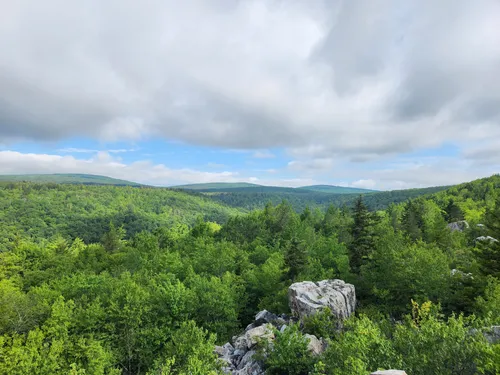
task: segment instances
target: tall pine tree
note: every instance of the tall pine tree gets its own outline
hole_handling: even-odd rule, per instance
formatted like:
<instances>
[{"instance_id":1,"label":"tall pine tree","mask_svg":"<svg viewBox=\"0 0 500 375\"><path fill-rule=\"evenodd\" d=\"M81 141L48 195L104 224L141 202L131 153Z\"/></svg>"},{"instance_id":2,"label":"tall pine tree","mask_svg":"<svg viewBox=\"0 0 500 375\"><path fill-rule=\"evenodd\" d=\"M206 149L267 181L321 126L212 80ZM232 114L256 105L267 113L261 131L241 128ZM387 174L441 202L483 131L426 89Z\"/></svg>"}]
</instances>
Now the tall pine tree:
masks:
<instances>
[{"instance_id":1,"label":"tall pine tree","mask_svg":"<svg viewBox=\"0 0 500 375\"><path fill-rule=\"evenodd\" d=\"M349 246L349 261L352 273L359 274L361 266L363 265L374 247L374 243L372 229L372 218L366 206L363 201L362 196L359 196L355 203L353 214L353 222L351 229L352 240Z\"/></svg>"}]
</instances>

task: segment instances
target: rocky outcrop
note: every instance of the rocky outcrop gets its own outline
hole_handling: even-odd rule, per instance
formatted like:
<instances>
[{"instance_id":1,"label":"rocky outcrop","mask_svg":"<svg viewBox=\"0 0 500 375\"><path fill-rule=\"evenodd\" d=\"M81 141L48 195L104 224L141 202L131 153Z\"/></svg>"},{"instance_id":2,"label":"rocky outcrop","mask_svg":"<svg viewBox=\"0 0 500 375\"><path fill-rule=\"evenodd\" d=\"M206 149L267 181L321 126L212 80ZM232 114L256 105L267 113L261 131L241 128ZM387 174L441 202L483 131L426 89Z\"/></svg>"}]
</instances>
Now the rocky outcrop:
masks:
<instances>
[{"instance_id":1,"label":"rocky outcrop","mask_svg":"<svg viewBox=\"0 0 500 375\"><path fill-rule=\"evenodd\" d=\"M341 280L335 279L333 280L325 280L317 282L306 281L292 284L289 288L289 302L290 308L293 314L301 319L305 317L313 315L322 309L329 308L334 316L341 320L347 318L354 312L356 303L355 289L353 285L346 283Z\"/></svg>"},{"instance_id":2,"label":"rocky outcrop","mask_svg":"<svg viewBox=\"0 0 500 375\"><path fill-rule=\"evenodd\" d=\"M372 372L371 375L407 375L405 371L399 370L382 370L380 371Z\"/></svg>"},{"instance_id":3,"label":"rocky outcrop","mask_svg":"<svg viewBox=\"0 0 500 375\"><path fill-rule=\"evenodd\" d=\"M266 341L272 344L275 337L275 329L283 332L292 324L297 323L300 318L312 315L325 308L329 308L337 318L344 319L348 317L354 312L356 301L354 286L341 280L325 280L317 282L304 282L292 284L289 289L289 303L294 316L289 316L285 314L277 315L265 310L257 313L253 322L246 327L245 332L232 338L232 342L215 348L215 352L218 356L222 364L224 373L234 375L261 375L265 373L262 363L255 358L256 350L258 343ZM326 341L313 335L306 334L304 335L308 340L308 349L312 355L319 355L325 351L327 345Z\"/></svg>"},{"instance_id":4,"label":"rocky outcrop","mask_svg":"<svg viewBox=\"0 0 500 375\"><path fill-rule=\"evenodd\" d=\"M215 346L215 352L222 363L223 370L226 374L237 375L260 375L264 374L263 365L261 362L255 359L256 348L258 343L264 341L272 342L275 338L274 329L283 330L292 323L296 322L295 318L289 317L284 314L278 316L265 310L263 310L256 315L254 322L248 325L244 332L241 335L232 337L232 343L227 343L222 346Z\"/></svg>"},{"instance_id":5,"label":"rocky outcrop","mask_svg":"<svg viewBox=\"0 0 500 375\"><path fill-rule=\"evenodd\" d=\"M450 223L446 226L452 231L456 231L463 232L464 230L469 228L469 225L467 221L463 220L462 221L458 221Z\"/></svg>"},{"instance_id":6,"label":"rocky outcrop","mask_svg":"<svg viewBox=\"0 0 500 375\"><path fill-rule=\"evenodd\" d=\"M222 364L223 370L226 374L237 375L260 375L264 374L263 364L255 358L256 350L259 343L265 341L272 343L275 338L274 330L276 329L282 332L291 324L298 322L296 318L283 314L279 316L264 310L256 314L255 321L248 325L245 331L241 335L232 337L232 343L227 343L222 346L216 346L214 350ZM305 337L309 340L308 347L312 355L320 355L326 348L326 343L324 339L319 339L315 336L306 334Z\"/></svg>"}]
</instances>

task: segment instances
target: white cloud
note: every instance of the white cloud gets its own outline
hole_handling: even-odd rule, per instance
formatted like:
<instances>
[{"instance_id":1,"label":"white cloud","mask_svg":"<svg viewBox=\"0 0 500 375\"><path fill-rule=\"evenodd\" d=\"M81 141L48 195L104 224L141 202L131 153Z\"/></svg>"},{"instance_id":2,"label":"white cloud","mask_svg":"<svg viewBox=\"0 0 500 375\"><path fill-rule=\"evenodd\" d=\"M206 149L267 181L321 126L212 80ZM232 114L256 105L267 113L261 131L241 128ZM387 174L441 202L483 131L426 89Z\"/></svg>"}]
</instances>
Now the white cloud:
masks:
<instances>
[{"instance_id":1,"label":"white cloud","mask_svg":"<svg viewBox=\"0 0 500 375\"><path fill-rule=\"evenodd\" d=\"M377 184L376 181L369 179L360 179L362 180L358 180L351 183L351 186L354 187L367 189L371 189L375 188Z\"/></svg>"},{"instance_id":2,"label":"white cloud","mask_svg":"<svg viewBox=\"0 0 500 375\"><path fill-rule=\"evenodd\" d=\"M473 143L478 147L490 137L499 137L500 103L500 3L495 0L463 0L386 2L381 0L242 1L164 0L105 2L94 0L76 3L58 0L39 1L3 1L0 19L0 143L21 139L50 140L78 136L88 136L111 140L163 137L191 143L241 149L261 149L284 147L297 157L319 159L344 157L362 162L449 142Z\"/></svg>"},{"instance_id":3,"label":"white cloud","mask_svg":"<svg viewBox=\"0 0 500 375\"><path fill-rule=\"evenodd\" d=\"M65 156L45 154L23 153L12 151L0 151L0 174L55 173L85 173L103 175L148 184L164 186L181 183L196 183L221 181L226 182L239 182L238 173L228 172L209 172L190 169L171 169L162 164L153 164L147 161L142 161L126 164L112 157L109 153L101 152L88 159L80 159L73 156Z\"/></svg>"}]
</instances>

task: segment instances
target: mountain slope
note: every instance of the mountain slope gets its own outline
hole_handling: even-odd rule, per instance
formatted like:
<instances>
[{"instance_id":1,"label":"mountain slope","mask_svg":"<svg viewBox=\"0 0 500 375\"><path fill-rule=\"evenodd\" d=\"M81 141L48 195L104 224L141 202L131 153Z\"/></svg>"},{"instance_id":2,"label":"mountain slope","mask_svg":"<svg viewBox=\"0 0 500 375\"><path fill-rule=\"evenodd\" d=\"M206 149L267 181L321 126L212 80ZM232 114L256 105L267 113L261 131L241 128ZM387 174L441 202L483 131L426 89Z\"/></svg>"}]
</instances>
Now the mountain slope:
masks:
<instances>
[{"instance_id":1,"label":"mountain slope","mask_svg":"<svg viewBox=\"0 0 500 375\"><path fill-rule=\"evenodd\" d=\"M253 184L244 182L228 183L220 182L218 183L207 183L191 184L171 186L171 188L175 189L192 190L200 191L213 190L221 190L239 188L246 188L259 187L262 185Z\"/></svg>"},{"instance_id":2,"label":"mountain slope","mask_svg":"<svg viewBox=\"0 0 500 375\"><path fill-rule=\"evenodd\" d=\"M143 186L140 184L125 180L117 179L105 176L86 174L22 174L20 175L0 175L0 181L5 182L25 182L48 183L73 184L98 185L132 186Z\"/></svg>"},{"instance_id":3,"label":"mountain slope","mask_svg":"<svg viewBox=\"0 0 500 375\"><path fill-rule=\"evenodd\" d=\"M223 223L232 215L241 214L242 210L226 206L200 194L177 191L165 188L122 186L107 186L64 184L51 184L13 183L0 185L0 238L13 238L20 233L37 238L49 238L57 234L72 238L85 233L84 242L98 242L108 230L111 222L118 227L123 225L129 237L144 230L150 231L159 228L167 228L177 224L193 224L199 216L207 220Z\"/></svg>"},{"instance_id":4,"label":"mountain slope","mask_svg":"<svg viewBox=\"0 0 500 375\"><path fill-rule=\"evenodd\" d=\"M372 192L376 192L376 190L366 189L360 188L346 187L331 185L313 185L309 186L304 186L299 188L303 189L328 193L337 194L362 194Z\"/></svg>"},{"instance_id":5,"label":"mountain slope","mask_svg":"<svg viewBox=\"0 0 500 375\"><path fill-rule=\"evenodd\" d=\"M214 191L204 192L202 193L208 195L213 199L233 207L239 207L247 210L259 208L263 208L267 203L278 204L285 200L293 206L296 211L302 211L305 207L325 209L332 204L338 207L345 205L351 207L360 194L334 194L325 192L302 189L284 188L261 187L252 189L229 189L225 191ZM449 186L436 187L380 192L371 192L363 194L363 199L370 210L378 210L385 209L390 203L399 203L420 196L435 193L447 189Z\"/></svg>"}]
</instances>

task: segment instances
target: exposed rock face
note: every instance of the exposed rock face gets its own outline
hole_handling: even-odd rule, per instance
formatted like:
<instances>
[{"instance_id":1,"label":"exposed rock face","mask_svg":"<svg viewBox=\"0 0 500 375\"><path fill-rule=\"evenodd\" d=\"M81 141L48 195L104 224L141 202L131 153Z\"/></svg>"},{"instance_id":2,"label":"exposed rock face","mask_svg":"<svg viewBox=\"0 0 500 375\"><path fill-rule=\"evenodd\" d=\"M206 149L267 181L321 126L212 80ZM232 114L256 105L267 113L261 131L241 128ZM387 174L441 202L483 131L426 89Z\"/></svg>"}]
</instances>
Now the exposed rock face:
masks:
<instances>
[{"instance_id":1,"label":"exposed rock face","mask_svg":"<svg viewBox=\"0 0 500 375\"><path fill-rule=\"evenodd\" d=\"M310 316L327 307L331 310L333 315L340 319L344 319L350 316L354 312L356 303L355 289L353 285L346 283L341 280L335 279L333 280L325 280L317 282L306 281L292 284L289 288L289 302L292 312L301 319L305 317Z\"/></svg>"},{"instance_id":2,"label":"exposed rock face","mask_svg":"<svg viewBox=\"0 0 500 375\"><path fill-rule=\"evenodd\" d=\"M380 371L372 372L371 375L407 375L405 371L399 370L384 370Z\"/></svg>"},{"instance_id":3,"label":"exposed rock face","mask_svg":"<svg viewBox=\"0 0 500 375\"><path fill-rule=\"evenodd\" d=\"M448 224L447 227L452 231L457 231L461 232L469 228L469 225L467 221L463 220L461 221L453 222Z\"/></svg>"}]
</instances>

